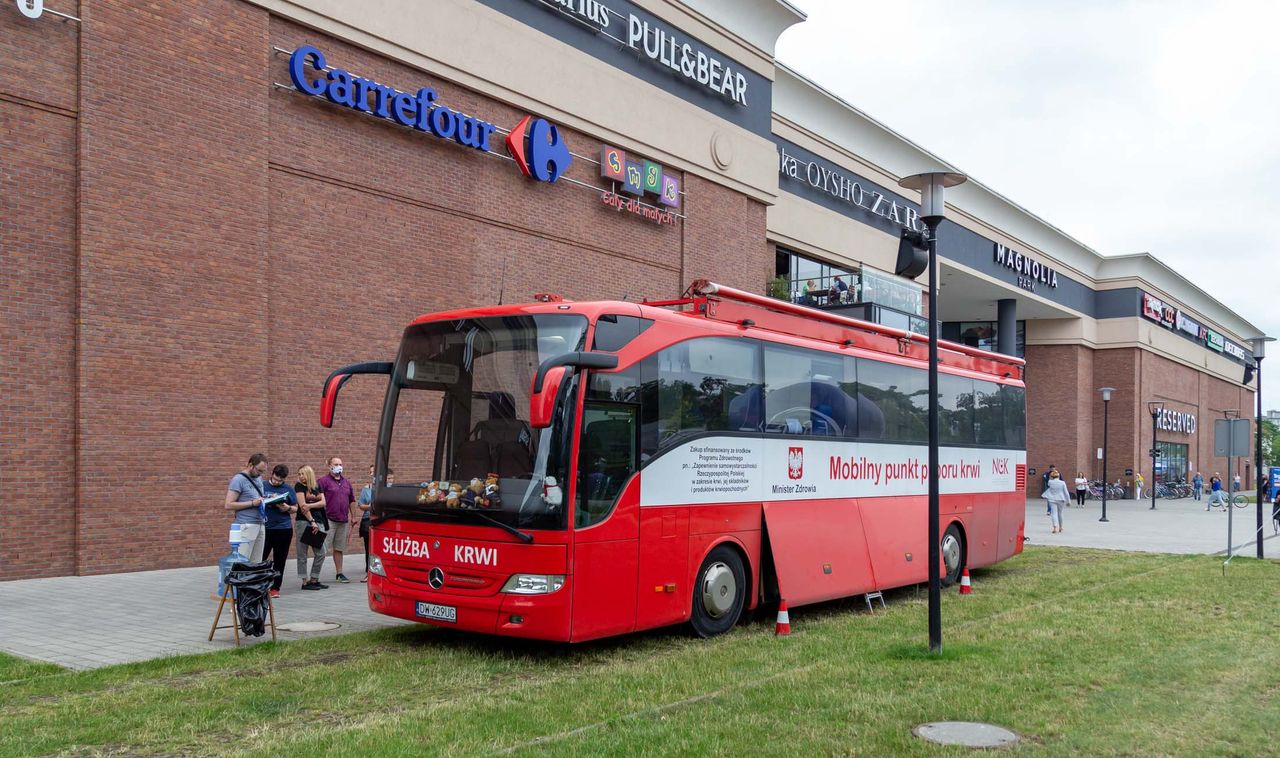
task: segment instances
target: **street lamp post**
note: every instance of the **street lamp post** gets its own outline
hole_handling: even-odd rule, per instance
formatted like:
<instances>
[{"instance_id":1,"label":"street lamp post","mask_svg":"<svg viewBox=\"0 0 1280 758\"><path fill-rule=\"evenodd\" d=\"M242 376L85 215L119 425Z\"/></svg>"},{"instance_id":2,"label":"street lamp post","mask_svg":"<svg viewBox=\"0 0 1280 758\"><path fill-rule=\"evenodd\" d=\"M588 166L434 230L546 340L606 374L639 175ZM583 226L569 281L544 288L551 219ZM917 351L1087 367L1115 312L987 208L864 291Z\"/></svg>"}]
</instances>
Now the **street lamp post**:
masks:
<instances>
[{"instance_id":1,"label":"street lamp post","mask_svg":"<svg viewBox=\"0 0 1280 758\"><path fill-rule=\"evenodd\" d=\"M1104 406L1104 417L1102 459L1102 514L1099 522L1108 522L1107 513L1107 507L1109 483L1107 470L1108 440L1108 405L1115 388L1105 387L1100 389Z\"/></svg>"},{"instance_id":2,"label":"street lamp post","mask_svg":"<svg viewBox=\"0 0 1280 758\"><path fill-rule=\"evenodd\" d=\"M1264 335L1251 339L1256 369L1256 378L1255 393L1257 405L1255 423L1255 461L1254 468L1257 481L1256 502L1256 557L1261 560L1264 556L1262 533L1263 527L1263 506L1266 478L1262 456L1262 407L1261 384L1261 364L1265 354L1265 343L1275 339Z\"/></svg>"},{"instance_id":3,"label":"street lamp post","mask_svg":"<svg viewBox=\"0 0 1280 758\"><path fill-rule=\"evenodd\" d=\"M928 386L929 394L928 417L928 557L929 581L928 604L929 647L930 653L941 654L940 581L939 487L938 364L938 319L937 300L938 284L936 239L938 226L945 217L944 189L964 183L968 177L962 174L949 172L928 172L905 177L898 184L905 189L916 190L921 194L921 219L927 227L928 239Z\"/></svg>"},{"instance_id":4,"label":"street lamp post","mask_svg":"<svg viewBox=\"0 0 1280 758\"><path fill-rule=\"evenodd\" d=\"M1156 466L1159 453L1156 440L1158 420L1164 409L1164 403L1160 401L1150 401L1148 406L1152 421L1152 437L1150 453L1151 461L1151 510L1156 510L1156 495L1157 487Z\"/></svg>"}]
</instances>

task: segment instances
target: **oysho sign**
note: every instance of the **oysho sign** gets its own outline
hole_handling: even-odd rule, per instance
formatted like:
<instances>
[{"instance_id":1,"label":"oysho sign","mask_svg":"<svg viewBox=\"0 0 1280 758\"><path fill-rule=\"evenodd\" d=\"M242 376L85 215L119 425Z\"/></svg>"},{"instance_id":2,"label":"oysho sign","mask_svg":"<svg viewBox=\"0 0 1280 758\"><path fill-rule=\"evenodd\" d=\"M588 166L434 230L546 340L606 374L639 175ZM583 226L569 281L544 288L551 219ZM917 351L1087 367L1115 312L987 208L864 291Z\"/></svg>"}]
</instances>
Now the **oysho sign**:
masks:
<instances>
[{"instance_id":1,"label":"oysho sign","mask_svg":"<svg viewBox=\"0 0 1280 758\"><path fill-rule=\"evenodd\" d=\"M1043 284L1055 289L1058 285L1058 275L1056 271L1048 266L1025 255L998 243L994 243L994 263L1018 273L1018 286L1033 292L1037 283Z\"/></svg>"},{"instance_id":2,"label":"oysho sign","mask_svg":"<svg viewBox=\"0 0 1280 758\"><path fill-rule=\"evenodd\" d=\"M1197 429L1197 416L1193 413L1186 413L1164 409L1156 416L1156 427L1160 430L1190 434L1194 434Z\"/></svg>"},{"instance_id":3,"label":"oysho sign","mask_svg":"<svg viewBox=\"0 0 1280 758\"><path fill-rule=\"evenodd\" d=\"M828 194L838 200L870 212L914 231L924 231L917 209L905 204L900 204L894 199L875 189L864 188L858 178L846 175L836 170L827 168L816 161L807 161L788 153L785 146L779 145L779 171L782 176L807 183L812 188Z\"/></svg>"}]
</instances>

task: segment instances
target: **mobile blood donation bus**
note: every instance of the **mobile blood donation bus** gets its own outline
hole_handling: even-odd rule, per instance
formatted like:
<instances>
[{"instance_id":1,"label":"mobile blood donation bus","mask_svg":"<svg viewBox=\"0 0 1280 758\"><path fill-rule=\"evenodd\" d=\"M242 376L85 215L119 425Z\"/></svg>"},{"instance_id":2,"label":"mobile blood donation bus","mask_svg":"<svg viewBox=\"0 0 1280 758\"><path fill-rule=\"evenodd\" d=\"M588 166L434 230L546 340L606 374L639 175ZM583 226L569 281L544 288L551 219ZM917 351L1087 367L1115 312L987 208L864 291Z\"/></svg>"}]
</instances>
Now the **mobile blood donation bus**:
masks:
<instances>
[{"instance_id":1,"label":"mobile blood donation bus","mask_svg":"<svg viewBox=\"0 0 1280 758\"><path fill-rule=\"evenodd\" d=\"M331 426L339 389L355 374L386 374L389 380L377 443L368 597L372 610L397 617L484 633L575 642L684 622L705 637L729 631L747 608L784 599L791 607L927 581L927 341L919 335L700 281L678 299L658 302L570 302L545 294L531 304L476 308L424 316L406 328L395 361L354 364L333 372L325 384L320 421ZM1025 504L1025 410L1022 360L945 342L940 347L940 549L945 583L955 582L963 569L989 565L1021 552ZM384 484L388 467L396 469L396 485Z\"/></svg>"}]
</instances>

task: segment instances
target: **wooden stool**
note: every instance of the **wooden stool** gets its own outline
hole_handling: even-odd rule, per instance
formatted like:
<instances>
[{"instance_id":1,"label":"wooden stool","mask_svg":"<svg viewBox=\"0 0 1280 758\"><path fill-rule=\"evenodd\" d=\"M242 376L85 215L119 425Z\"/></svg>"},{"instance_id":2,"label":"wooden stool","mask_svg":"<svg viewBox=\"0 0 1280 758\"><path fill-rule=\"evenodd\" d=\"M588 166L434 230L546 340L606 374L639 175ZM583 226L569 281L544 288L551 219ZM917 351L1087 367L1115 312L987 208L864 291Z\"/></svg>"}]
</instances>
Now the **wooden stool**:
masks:
<instances>
[{"instance_id":1,"label":"wooden stool","mask_svg":"<svg viewBox=\"0 0 1280 758\"><path fill-rule=\"evenodd\" d=\"M219 629L232 628L237 648L240 644L240 630L236 605L237 601L234 592L234 588L227 582L224 586L224 592L220 599L208 640L212 641L215 632ZM217 626L224 607L229 601L231 606L232 626ZM276 629L272 599L268 593L269 624L271 631L272 641L276 641Z\"/></svg>"}]
</instances>

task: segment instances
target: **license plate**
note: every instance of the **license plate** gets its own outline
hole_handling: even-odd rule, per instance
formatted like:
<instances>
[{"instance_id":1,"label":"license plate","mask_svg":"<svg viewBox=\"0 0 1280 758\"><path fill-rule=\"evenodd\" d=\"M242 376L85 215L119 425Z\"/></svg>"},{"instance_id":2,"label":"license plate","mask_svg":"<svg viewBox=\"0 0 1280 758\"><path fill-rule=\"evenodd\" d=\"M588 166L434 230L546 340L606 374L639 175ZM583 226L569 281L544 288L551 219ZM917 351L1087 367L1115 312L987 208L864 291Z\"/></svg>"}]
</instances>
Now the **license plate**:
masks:
<instances>
[{"instance_id":1,"label":"license plate","mask_svg":"<svg viewBox=\"0 0 1280 758\"><path fill-rule=\"evenodd\" d=\"M457 611L456 607L423 602L416 602L416 612L418 616L432 620L456 623L457 617Z\"/></svg>"}]
</instances>

